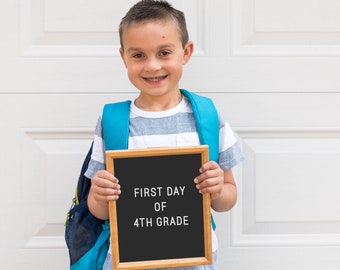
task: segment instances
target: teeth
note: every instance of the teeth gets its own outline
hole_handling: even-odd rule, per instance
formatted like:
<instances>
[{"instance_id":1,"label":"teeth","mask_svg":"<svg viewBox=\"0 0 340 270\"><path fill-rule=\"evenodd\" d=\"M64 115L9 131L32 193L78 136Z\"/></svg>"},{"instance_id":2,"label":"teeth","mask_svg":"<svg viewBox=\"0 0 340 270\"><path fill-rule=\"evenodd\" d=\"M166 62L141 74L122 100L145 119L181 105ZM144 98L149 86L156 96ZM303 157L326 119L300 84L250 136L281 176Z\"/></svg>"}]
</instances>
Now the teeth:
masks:
<instances>
[{"instance_id":1,"label":"teeth","mask_svg":"<svg viewBox=\"0 0 340 270\"><path fill-rule=\"evenodd\" d=\"M147 80L155 82L158 81L162 80L164 77L164 76L161 77L147 78Z\"/></svg>"}]
</instances>

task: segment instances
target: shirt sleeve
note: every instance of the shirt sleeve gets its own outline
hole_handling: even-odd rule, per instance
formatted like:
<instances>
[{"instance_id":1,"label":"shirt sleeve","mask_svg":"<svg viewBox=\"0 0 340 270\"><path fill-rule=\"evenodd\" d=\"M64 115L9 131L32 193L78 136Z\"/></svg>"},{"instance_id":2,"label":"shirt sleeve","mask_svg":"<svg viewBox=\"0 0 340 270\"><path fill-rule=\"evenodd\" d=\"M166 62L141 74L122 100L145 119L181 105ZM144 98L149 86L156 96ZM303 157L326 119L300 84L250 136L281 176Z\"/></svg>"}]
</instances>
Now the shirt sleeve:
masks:
<instances>
[{"instance_id":1,"label":"shirt sleeve","mask_svg":"<svg viewBox=\"0 0 340 270\"><path fill-rule=\"evenodd\" d=\"M235 135L228 122L224 120L222 116L219 113L220 133L219 158L219 165L223 170L227 170L237 165L244 160L244 155L241 148L239 143L237 140Z\"/></svg>"},{"instance_id":2,"label":"shirt sleeve","mask_svg":"<svg viewBox=\"0 0 340 270\"><path fill-rule=\"evenodd\" d=\"M96 127L94 137L93 144L93 148L90 162L88 167L85 173L85 176L90 179L94 177L94 176L98 170L103 170L106 168L105 155L105 150L102 132L102 124L101 117L99 117Z\"/></svg>"}]
</instances>

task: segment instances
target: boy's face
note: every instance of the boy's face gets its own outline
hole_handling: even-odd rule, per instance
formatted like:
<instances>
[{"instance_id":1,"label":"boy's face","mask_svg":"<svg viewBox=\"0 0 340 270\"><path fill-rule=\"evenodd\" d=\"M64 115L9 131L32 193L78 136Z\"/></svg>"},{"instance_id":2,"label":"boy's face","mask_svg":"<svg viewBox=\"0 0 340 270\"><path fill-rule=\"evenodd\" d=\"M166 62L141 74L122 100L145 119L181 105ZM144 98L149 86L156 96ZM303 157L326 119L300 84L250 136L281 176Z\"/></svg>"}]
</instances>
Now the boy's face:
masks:
<instances>
[{"instance_id":1,"label":"boy's face","mask_svg":"<svg viewBox=\"0 0 340 270\"><path fill-rule=\"evenodd\" d=\"M163 21L151 21L146 23L134 24L124 29L122 37L122 41L124 46L124 50L120 49L120 53L128 72L128 76L133 85L141 91L141 95L147 95L151 97L161 96L165 95L178 94L179 85L179 81L182 75L182 71L183 65L189 61L193 51L193 43L189 41L183 49L178 29L175 23L171 21L161 22Z\"/></svg>"}]
</instances>

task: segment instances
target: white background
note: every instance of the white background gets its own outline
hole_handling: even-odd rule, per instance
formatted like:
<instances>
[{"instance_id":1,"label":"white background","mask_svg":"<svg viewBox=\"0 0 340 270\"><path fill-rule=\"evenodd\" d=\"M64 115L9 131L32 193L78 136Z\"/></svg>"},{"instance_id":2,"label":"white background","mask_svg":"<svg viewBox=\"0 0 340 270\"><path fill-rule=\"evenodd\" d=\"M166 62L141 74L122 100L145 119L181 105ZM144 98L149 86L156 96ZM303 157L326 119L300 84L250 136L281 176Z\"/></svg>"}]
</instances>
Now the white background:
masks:
<instances>
[{"instance_id":1,"label":"white background","mask_svg":"<svg viewBox=\"0 0 340 270\"><path fill-rule=\"evenodd\" d=\"M214 99L236 132L247 158L235 171L239 192L239 201L231 213L215 214L220 242L220 270L339 269L340 265L340 60L340 2L336 0L200 0L182 1L172 0L174 6L185 11L191 38L196 43L196 50L191 62L186 65L181 87L206 95ZM68 255L64 239L64 222L72 197L82 162L90 144L97 118L104 103L134 98L138 92L128 83L125 69L118 55L119 42L117 30L120 19L135 1L119 0L1 0L0 5L0 180L0 268L4 270L68 269Z\"/></svg>"}]
</instances>

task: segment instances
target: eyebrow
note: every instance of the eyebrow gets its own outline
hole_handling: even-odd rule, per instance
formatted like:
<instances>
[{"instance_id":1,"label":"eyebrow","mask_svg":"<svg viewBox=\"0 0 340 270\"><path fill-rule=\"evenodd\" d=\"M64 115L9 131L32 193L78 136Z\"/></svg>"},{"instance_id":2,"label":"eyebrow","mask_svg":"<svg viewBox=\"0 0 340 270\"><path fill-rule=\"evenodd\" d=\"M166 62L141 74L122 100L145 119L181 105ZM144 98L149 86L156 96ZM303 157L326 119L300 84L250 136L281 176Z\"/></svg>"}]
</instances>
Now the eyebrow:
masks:
<instances>
[{"instance_id":1,"label":"eyebrow","mask_svg":"<svg viewBox=\"0 0 340 270\"><path fill-rule=\"evenodd\" d=\"M169 43L162 45L157 48L159 50L171 47L175 47L176 46L172 43ZM131 47L127 49L126 52L142 51L144 50L141 48L135 47Z\"/></svg>"}]
</instances>

